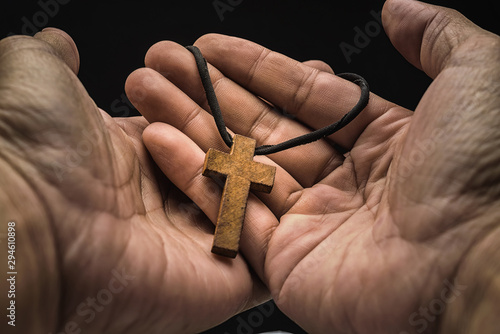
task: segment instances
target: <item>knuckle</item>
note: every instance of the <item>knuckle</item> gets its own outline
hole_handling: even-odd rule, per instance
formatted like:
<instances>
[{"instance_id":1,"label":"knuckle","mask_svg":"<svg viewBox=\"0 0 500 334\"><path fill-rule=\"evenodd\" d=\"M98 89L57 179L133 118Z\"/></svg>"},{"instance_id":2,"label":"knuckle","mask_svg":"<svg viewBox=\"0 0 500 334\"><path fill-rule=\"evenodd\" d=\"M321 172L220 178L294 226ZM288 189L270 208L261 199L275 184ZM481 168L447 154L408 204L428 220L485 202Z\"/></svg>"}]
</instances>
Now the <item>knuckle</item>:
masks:
<instances>
[{"instance_id":1,"label":"knuckle","mask_svg":"<svg viewBox=\"0 0 500 334\"><path fill-rule=\"evenodd\" d=\"M248 76L246 81L246 85L247 87L251 85L254 80L254 78L258 75L259 69L266 60L271 53L272 55L272 51L263 47L257 58L248 72Z\"/></svg>"}]
</instances>

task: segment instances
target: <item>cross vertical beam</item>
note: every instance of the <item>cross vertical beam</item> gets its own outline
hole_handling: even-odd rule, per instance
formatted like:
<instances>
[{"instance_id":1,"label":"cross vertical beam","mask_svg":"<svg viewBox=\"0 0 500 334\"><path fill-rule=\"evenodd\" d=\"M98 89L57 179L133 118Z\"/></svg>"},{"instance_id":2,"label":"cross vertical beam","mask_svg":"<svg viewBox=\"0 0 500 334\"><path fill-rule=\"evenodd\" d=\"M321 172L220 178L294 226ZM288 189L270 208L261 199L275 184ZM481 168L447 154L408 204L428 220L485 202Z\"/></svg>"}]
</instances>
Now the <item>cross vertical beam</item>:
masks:
<instances>
[{"instance_id":1,"label":"cross vertical beam","mask_svg":"<svg viewBox=\"0 0 500 334\"><path fill-rule=\"evenodd\" d=\"M248 196L251 189L256 191L271 192L274 182L276 167L267 165L253 161L256 140L239 135L235 135L231 149L230 155L210 148L207 152L203 169L203 176L226 179L221 200L212 250L216 254L232 258L236 257L239 248L239 244L247 203Z\"/></svg>"}]
</instances>

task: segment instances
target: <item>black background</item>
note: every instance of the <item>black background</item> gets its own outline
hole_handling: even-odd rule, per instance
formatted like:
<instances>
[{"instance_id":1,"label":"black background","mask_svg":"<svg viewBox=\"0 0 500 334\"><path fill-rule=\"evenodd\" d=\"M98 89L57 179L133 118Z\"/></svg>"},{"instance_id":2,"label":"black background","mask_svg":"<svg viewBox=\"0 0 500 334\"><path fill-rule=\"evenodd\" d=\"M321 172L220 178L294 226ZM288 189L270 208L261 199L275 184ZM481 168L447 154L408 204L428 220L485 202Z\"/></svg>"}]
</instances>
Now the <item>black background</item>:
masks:
<instances>
[{"instance_id":1,"label":"black background","mask_svg":"<svg viewBox=\"0 0 500 334\"><path fill-rule=\"evenodd\" d=\"M246 38L301 61L312 59L320 59L331 65L336 72L355 72L365 77L374 93L413 110L430 82L425 74L414 68L404 60L392 46L382 28L377 34L377 22L373 17L382 9L383 1L354 0L350 1L270 1L256 0L156 1L123 0L119 1L47 0L34 1L20 0L4 0L0 13L0 39L11 33L20 34L30 34L47 26L62 28L70 34L78 45L81 57L80 78L98 105L112 115L122 117L138 115L137 111L129 105L124 97L124 83L129 73L142 66L145 53L151 45L162 40L172 40L184 45L190 45L200 36L206 33L215 32ZM264 309L255 309L239 315L217 328L211 330L206 333L258 333L279 329L297 334L304 332L289 320L271 303ZM498 1L478 0L474 1L427 1L431 3L455 8L486 30L500 33L500 5ZM363 41L358 40L357 52L346 57L339 45L356 47L356 29L364 30L369 27L370 36ZM214 3L223 3L232 7L219 16L214 7Z\"/></svg>"}]
</instances>

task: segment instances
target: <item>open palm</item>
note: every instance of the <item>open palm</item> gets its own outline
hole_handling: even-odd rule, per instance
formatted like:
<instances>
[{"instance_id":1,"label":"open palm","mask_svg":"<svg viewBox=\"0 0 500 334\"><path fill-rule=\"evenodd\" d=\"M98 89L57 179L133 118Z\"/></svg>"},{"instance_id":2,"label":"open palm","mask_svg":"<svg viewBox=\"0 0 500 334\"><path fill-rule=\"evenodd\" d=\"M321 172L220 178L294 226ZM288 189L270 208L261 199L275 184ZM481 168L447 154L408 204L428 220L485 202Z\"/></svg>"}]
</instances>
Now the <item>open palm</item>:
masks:
<instances>
[{"instance_id":1,"label":"open palm","mask_svg":"<svg viewBox=\"0 0 500 334\"><path fill-rule=\"evenodd\" d=\"M256 159L278 167L275 185L271 195L256 193L249 200L241 248L246 258L267 285L280 308L308 331L320 333L378 333L437 330L448 303L464 291L457 278L462 271L473 247L498 226L496 205L499 199L498 158L498 116L490 111L499 109L498 84L500 77L498 62L499 38L478 28L454 11L415 2L394 0L386 3L383 16L384 26L393 43L408 60L435 79L414 113L373 95L367 108L352 124L326 140ZM234 132L255 138L259 144L275 144L337 121L359 98L359 88L337 77L321 62L300 63L245 40L219 35L207 35L195 42L210 64L210 73L227 126ZM151 124L144 132L144 142L163 172L215 222L220 192L214 192L199 173L208 147L225 148L210 116L193 57L183 47L172 42L161 42L151 48L146 58L146 68L133 73L126 84L129 97ZM133 92L139 89L144 92L140 99ZM285 117L273 105L295 118ZM349 152L341 155L340 147Z\"/></svg>"},{"instance_id":2,"label":"open palm","mask_svg":"<svg viewBox=\"0 0 500 334\"><path fill-rule=\"evenodd\" d=\"M18 314L30 315L33 321L19 320L16 328L22 332L74 332L79 329L91 333L192 333L214 326L235 314L263 301L268 294L258 279L254 280L244 260L226 261L219 259L205 247L212 239L213 225L155 166L142 143L142 133L148 122L143 118L113 119L97 108L74 73L78 71L78 54L71 38L59 30L46 30L35 37L11 37L0 42L0 117L2 144L0 163L2 191L1 209L2 219L15 221L17 227L18 285Z\"/></svg>"}]
</instances>

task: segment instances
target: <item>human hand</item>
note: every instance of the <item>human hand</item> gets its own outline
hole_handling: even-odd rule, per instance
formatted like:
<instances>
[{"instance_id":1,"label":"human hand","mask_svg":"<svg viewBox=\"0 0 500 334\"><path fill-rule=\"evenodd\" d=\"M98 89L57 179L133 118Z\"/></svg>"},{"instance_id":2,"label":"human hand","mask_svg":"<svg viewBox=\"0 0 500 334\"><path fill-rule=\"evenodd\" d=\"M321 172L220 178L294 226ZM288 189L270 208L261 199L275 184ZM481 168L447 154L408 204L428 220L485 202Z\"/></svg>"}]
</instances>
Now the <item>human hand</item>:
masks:
<instances>
[{"instance_id":1,"label":"human hand","mask_svg":"<svg viewBox=\"0 0 500 334\"><path fill-rule=\"evenodd\" d=\"M210 328L245 309L262 302L268 295L267 289L251 273L241 256L233 262L216 259L205 246L212 240L213 224L204 216L199 214L188 199L166 179L153 163L142 142L142 133L148 122L142 117L122 119L111 118L94 104L75 74L79 66L78 52L71 38L59 30L49 29L32 37L16 36L0 41L0 135L1 139L0 162L0 204L1 232L6 234L8 221L16 222L16 308L17 320L15 329L2 320L0 327L2 334L14 329L16 333L114 333L191 333ZM7 247L1 247L1 259L7 259ZM7 281L2 278L1 291L8 291ZM7 296L2 293L3 306L8 305Z\"/></svg>"},{"instance_id":2,"label":"human hand","mask_svg":"<svg viewBox=\"0 0 500 334\"><path fill-rule=\"evenodd\" d=\"M267 285L279 307L308 331L318 333L391 333L448 330L455 332L471 330L474 304L464 307L457 295L468 298L477 289L469 287L477 282L470 275L472 265L479 262L486 269L484 251L499 241L499 126L500 38L480 29L455 11L409 0L389 0L382 11L384 26L395 47L412 63L434 79L414 113L372 94L368 107L347 127L325 140L256 159L278 167L275 185L271 195L257 193L250 197L241 243L244 255ZM359 87L335 76L327 66L318 62L302 64L248 41L220 35L206 35L196 42L210 65L210 73L227 126L236 133L255 138L259 144L274 144L335 122L353 106L359 97ZM142 100L129 98L152 124L145 129L143 139L152 156L164 173L215 222L220 192L211 192L200 173L205 153L211 146L226 151L211 117L193 58L188 50L172 42L161 42L151 48L146 57L146 68L134 72L128 79L127 92L148 85ZM262 99L295 116L293 120L278 113ZM335 149L339 146L349 151L344 155Z\"/></svg>"}]
</instances>

